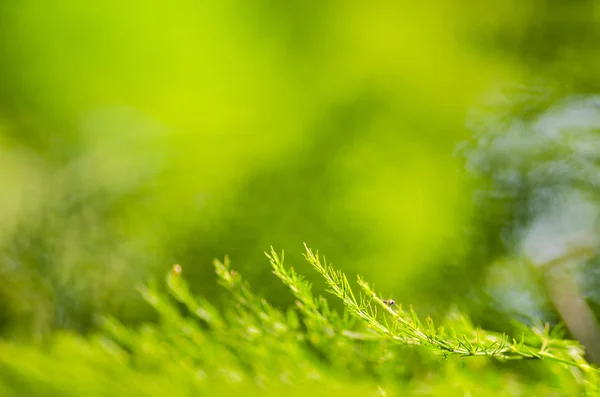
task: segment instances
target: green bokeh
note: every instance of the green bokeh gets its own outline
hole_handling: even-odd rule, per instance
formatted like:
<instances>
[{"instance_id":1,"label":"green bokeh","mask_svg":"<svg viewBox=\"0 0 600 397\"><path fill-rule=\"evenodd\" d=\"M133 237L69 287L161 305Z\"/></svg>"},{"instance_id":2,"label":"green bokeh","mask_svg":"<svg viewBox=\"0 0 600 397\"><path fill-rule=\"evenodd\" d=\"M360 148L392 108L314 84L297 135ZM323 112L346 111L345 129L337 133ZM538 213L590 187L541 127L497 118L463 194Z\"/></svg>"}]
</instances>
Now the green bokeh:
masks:
<instances>
[{"instance_id":1,"label":"green bokeh","mask_svg":"<svg viewBox=\"0 0 600 397\"><path fill-rule=\"evenodd\" d=\"M359 273L399 300L435 307L459 298L480 276L485 261L461 262L472 242L460 236L472 217L471 184L461 175L462 159L454 155L455 145L471 135L465 126L466 114L491 90L504 83L543 84L561 93L593 92L600 84L594 72L600 60L597 50L600 10L596 2L505 2L492 8L467 1L444 2L272 1L113 1L93 2L20 0L0 3L0 252L0 332L26 338L57 328L91 329L96 314L109 312L130 323L152 318L135 291L135 284L180 262L197 292L216 299L221 296L212 276L211 259L228 255L259 292L286 306L290 300L273 278L262 252L272 246L287 250L291 263L299 263L304 241L350 274Z\"/></svg>"}]
</instances>

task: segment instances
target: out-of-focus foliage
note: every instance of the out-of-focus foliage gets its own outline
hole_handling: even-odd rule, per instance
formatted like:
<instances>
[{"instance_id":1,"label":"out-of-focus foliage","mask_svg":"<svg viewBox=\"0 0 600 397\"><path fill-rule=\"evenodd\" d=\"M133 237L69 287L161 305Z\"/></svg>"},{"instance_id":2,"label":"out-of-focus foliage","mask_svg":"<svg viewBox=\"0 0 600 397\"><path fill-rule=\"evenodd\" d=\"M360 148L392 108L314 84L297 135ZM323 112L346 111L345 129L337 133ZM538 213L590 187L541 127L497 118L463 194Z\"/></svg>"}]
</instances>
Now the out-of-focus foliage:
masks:
<instances>
[{"instance_id":1,"label":"out-of-focus foliage","mask_svg":"<svg viewBox=\"0 0 600 397\"><path fill-rule=\"evenodd\" d=\"M290 248L308 240L350 264L355 272L364 270L387 287L405 284L425 265L442 260L468 205L459 173L460 161L451 156L455 142L467 136L464 126L464 109L495 81L520 75L521 66L492 48L483 52L461 22L478 18L477 11L464 4L341 3L330 1L316 3L267 1L204 2L176 1L166 6L158 2L107 2L88 4L66 1L54 4L25 1L2 3L0 18L2 39L0 108L2 179L2 310L15 326L36 332L55 327L88 328L94 311L108 311L134 322L150 315L130 291L133 282L174 262L198 265L189 274L195 288L210 289L210 270L200 264L225 253L240 261L251 280L264 276L259 253L270 244ZM407 298L420 288L398 291Z\"/></svg>"}]
</instances>

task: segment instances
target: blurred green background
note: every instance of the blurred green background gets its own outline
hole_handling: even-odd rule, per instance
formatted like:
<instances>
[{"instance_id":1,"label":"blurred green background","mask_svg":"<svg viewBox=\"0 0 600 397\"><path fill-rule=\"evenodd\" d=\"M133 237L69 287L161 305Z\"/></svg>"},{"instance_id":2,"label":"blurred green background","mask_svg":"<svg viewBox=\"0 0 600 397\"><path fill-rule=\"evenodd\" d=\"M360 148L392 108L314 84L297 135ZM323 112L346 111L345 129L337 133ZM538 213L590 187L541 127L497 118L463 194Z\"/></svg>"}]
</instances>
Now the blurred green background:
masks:
<instances>
[{"instance_id":1,"label":"blurred green background","mask_svg":"<svg viewBox=\"0 0 600 397\"><path fill-rule=\"evenodd\" d=\"M310 275L301 258L303 242L325 254L327 258L350 275L359 273L399 301L436 308L461 299L484 275L486 245L473 257L475 240L463 232L477 215L471 199L473 186L462 174L463 160L454 154L456 145L472 135L465 125L467 112L494 88L507 83L548 87L557 95L597 92L600 87L600 3L591 0L482 3L464 0L417 2L390 1L274 0L101 2L17 0L0 3L0 334L14 338L38 338L55 329L91 330L97 313L111 313L129 324L153 318L150 311L138 296L134 286L153 275L160 276L175 263L181 264L195 291L214 300L225 299L214 280L211 259L229 254L233 264L261 294L284 306L292 299L271 274L263 250L285 248L289 262Z\"/></svg>"}]
</instances>

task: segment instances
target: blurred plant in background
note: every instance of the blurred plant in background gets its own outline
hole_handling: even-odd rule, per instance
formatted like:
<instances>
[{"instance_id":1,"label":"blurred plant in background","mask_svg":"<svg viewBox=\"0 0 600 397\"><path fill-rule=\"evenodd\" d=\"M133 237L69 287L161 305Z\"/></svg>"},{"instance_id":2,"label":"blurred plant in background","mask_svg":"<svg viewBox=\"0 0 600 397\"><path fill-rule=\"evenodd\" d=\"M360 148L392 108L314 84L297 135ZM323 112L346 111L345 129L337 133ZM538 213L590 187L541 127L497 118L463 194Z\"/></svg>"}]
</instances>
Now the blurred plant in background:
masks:
<instances>
[{"instance_id":1,"label":"blurred plant in background","mask_svg":"<svg viewBox=\"0 0 600 397\"><path fill-rule=\"evenodd\" d=\"M484 90L492 79L511 72L512 65L493 64L464 40L448 12L459 13L460 8L383 3L374 5L324 3L315 8L291 2L203 4L178 0L166 9L158 3L47 4L25 1L2 5L3 47L2 132L7 173L3 173L4 196L3 281L14 286L5 293L6 311L17 310L41 327L84 326L96 310L109 310L134 321L147 315L129 292L132 284L176 261L197 266L189 272L196 288L210 288L210 259L226 253L243 262L250 279L262 277L267 271L257 265L263 249L272 244L287 248L309 240L341 259L350 258L354 272L369 267L387 287L406 283L422 264L441 257L443 241L454 233L464 207L462 183L451 155L453 144L465 135L462 113L466 104ZM26 306L18 310L14 302L31 293Z\"/></svg>"}]
</instances>

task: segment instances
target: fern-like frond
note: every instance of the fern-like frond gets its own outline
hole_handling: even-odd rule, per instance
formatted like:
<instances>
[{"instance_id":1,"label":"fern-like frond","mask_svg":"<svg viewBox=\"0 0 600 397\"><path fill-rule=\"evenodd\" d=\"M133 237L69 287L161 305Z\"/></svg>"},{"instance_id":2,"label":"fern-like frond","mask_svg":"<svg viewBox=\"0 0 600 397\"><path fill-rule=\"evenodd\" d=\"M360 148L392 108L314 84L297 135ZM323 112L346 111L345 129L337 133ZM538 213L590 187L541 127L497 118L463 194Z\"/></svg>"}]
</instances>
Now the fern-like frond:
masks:
<instances>
[{"instance_id":1,"label":"fern-like frond","mask_svg":"<svg viewBox=\"0 0 600 397\"><path fill-rule=\"evenodd\" d=\"M348 311L374 330L397 343L422 346L436 350L445 356L489 356L503 361L518 359L547 359L578 368L586 372L598 370L584 360L582 347L575 341L554 339L555 333L548 325L531 329L528 338L524 332L520 340L513 339L503 334L473 329L459 335L451 330L447 331L440 327L435 327L432 318L427 318L423 323L412 309L405 311L401 306L395 307L382 299L366 281L359 276L357 281L362 291L355 295L345 275L328 264L309 248L305 246L306 251L305 256L308 261L325 280L329 291L343 302Z\"/></svg>"}]
</instances>

